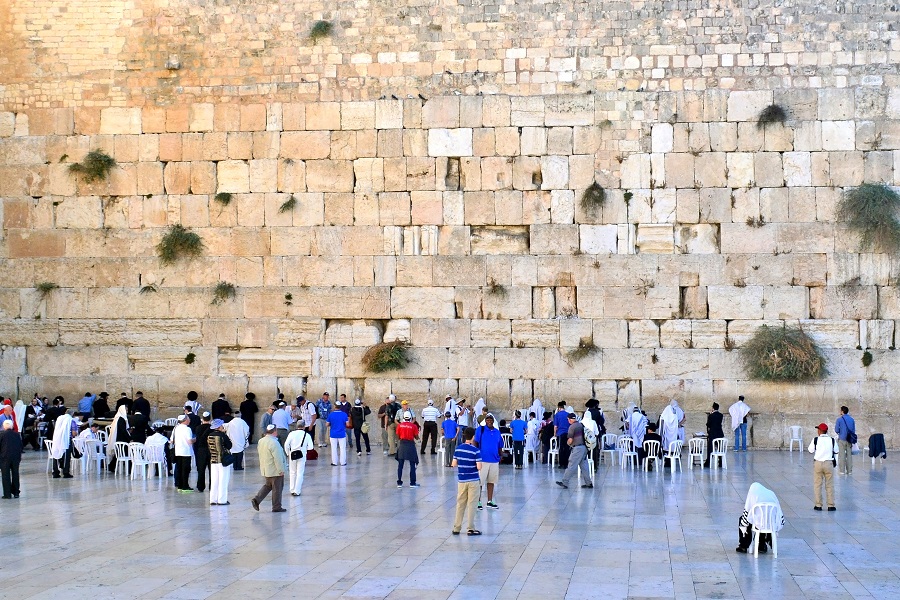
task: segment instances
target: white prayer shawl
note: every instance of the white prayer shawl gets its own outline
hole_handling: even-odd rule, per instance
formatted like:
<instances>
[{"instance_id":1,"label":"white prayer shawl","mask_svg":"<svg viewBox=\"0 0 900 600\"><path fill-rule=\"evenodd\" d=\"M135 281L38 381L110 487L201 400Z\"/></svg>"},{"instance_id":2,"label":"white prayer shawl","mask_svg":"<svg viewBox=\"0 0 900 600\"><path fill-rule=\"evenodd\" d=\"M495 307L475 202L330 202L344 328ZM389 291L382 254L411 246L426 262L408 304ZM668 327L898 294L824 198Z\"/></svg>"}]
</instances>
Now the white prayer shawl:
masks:
<instances>
[{"instance_id":1,"label":"white prayer shawl","mask_svg":"<svg viewBox=\"0 0 900 600\"><path fill-rule=\"evenodd\" d=\"M55 420L53 442L53 450L50 455L53 458L58 460L62 458L71 445L71 433L72 417L67 414L63 414Z\"/></svg>"},{"instance_id":2,"label":"white prayer shawl","mask_svg":"<svg viewBox=\"0 0 900 600\"><path fill-rule=\"evenodd\" d=\"M129 427L127 416L127 409L126 405L121 405L117 411L110 426L106 452L108 458L111 459L115 456L115 448L117 440L118 426L118 421L123 418L127 430Z\"/></svg>"},{"instance_id":3,"label":"white prayer shawl","mask_svg":"<svg viewBox=\"0 0 900 600\"><path fill-rule=\"evenodd\" d=\"M739 400L739 401L733 404L729 409L729 414L731 415L732 423L732 430L736 430L743 422L743 420L750 411L750 407L744 402Z\"/></svg>"},{"instance_id":4,"label":"white prayer shawl","mask_svg":"<svg viewBox=\"0 0 900 600\"><path fill-rule=\"evenodd\" d=\"M225 425L225 429L228 436L232 443L231 453L239 453L244 451L248 444L249 431L249 427L243 419L235 418Z\"/></svg>"},{"instance_id":5,"label":"white prayer shawl","mask_svg":"<svg viewBox=\"0 0 900 600\"><path fill-rule=\"evenodd\" d=\"M673 399L670 404L675 411L678 419L678 439L684 442L685 438L683 423L685 419L685 415L684 411L680 407L678 401Z\"/></svg>"},{"instance_id":6,"label":"white prayer shawl","mask_svg":"<svg viewBox=\"0 0 900 600\"><path fill-rule=\"evenodd\" d=\"M628 422L630 435L634 441L636 449L642 446L648 422L647 418L638 410L634 410L629 418Z\"/></svg>"},{"instance_id":7,"label":"white prayer shawl","mask_svg":"<svg viewBox=\"0 0 900 600\"><path fill-rule=\"evenodd\" d=\"M482 396L476 403L474 409L474 413L476 417L482 415L482 409L486 407L486 402Z\"/></svg>"},{"instance_id":8,"label":"white prayer shawl","mask_svg":"<svg viewBox=\"0 0 900 600\"><path fill-rule=\"evenodd\" d=\"M529 410L529 412L534 412L536 419L539 421L543 419L543 415L544 409L542 402L539 398L535 398L534 401ZM522 415L527 418L529 415Z\"/></svg>"},{"instance_id":9,"label":"white prayer shawl","mask_svg":"<svg viewBox=\"0 0 900 600\"><path fill-rule=\"evenodd\" d=\"M661 434L664 449L668 449L670 443L678 439L678 431L679 417L675 407L670 404L663 411L660 416Z\"/></svg>"},{"instance_id":10,"label":"white prayer shawl","mask_svg":"<svg viewBox=\"0 0 900 600\"><path fill-rule=\"evenodd\" d=\"M450 412L451 418L456 419L459 413L459 409L456 400L449 398L445 404L444 413Z\"/></svg>"},{"instance_id":11,"label":"white prayer shawl","mask_svg":"<svg viewBox=\"0 0 900 600\"><path fill-rule=\"evenodd\" d=\"M183 406L191 406L193 414L199 415L202 408L202 406L200 402L196 400L190 401L192 400L186 400Z\"/></svg>"},{"instance_id":12,"label":"white prayer shawl","mask_svg":"<svg viewBox=\"0 0 900 600\"><path fill-rule=\"evenodd\" d=\"M527 423L526 440L526 451L535 451L539 444L539 434L540 422L537 417L529 420Z\"/></svg>"},{"instance_id":13,"label":"white prayer shawl","mask_svg":"<svg viewBox=\"0 0 900 600\"><path fill-rule=\"evenodd\" d=\"M777 509L775 517L775 530L778 531L782 528L784 519L780 503L774 492L766 488L759 483L755 482L750 487L745 502L744 509L747 514L747 519L750 523L755 524L751 519L750 512L753 506L762 503L773 503L777 505Z\"/></svg>"},{"instance_id":14,"label":"white prayer shawl","mask_svg":"<svg viewBox=\"0 0 900 600\"><path fill-rule=\"evenodd\" d=\"M625 410L622 411L621 421L625 425L626 431L628 430L631 416L635 408L637 408L633 401L629 403Z\"/></svg>"},{"instance_id":15,"label":"white prayer shawl","mask_svg":"<svg viewBox=\"0 0 900 600\"><path fill-rule=\"evenodd\" d=\"M590 411L585 411L580 423L583 425L585 429L591 429L594 433L596 437L599 437L599 426L593 419Z\"/></svg>"},{"instance_id":16,"label":"white prayer shawl","mask_svg":"<svg viewBox=\"0 0 900 600\"><path fill-rule=\"evenodd\" d=\"M23 402L20 400L16 402L13 411L16 418L16 425L19 432L24 432L24 423L26 408Z\"/></svg>"}]
</instances>

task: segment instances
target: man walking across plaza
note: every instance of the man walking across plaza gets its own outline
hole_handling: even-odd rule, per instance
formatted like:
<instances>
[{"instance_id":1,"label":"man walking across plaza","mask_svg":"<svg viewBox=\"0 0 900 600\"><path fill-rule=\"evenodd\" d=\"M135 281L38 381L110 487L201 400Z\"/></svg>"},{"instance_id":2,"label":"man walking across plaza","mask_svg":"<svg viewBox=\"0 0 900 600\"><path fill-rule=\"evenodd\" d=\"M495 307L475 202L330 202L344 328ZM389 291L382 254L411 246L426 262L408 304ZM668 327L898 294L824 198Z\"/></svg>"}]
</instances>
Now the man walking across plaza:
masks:
<instances>
[{"instance_id":1,"label":"man walking across plaza","mask_svg":"<svg viewBox=\"0 0 900 600\"><path fill-rule=\"evenodd\" d=\"M474 440L480 451L483 464L480 473L481 482L487 490L487 508L499 509L498 505L493 501L495 489L499 476L499 465L502 453L503 441L499 430L494 427L494 415L489 413L485 416L484 424L477 428ZM479 498L478 510L483 508Z\"/></svg>"},{"instance_id":2,"label":"man walking across plaza","mask_svg":"<svg viewBox=\"0 0 900 600\"><path fill-rule=\"evenodd\" d=\"M579 468L581 469L581 478L585 483L581 486L584 488L594 488L590 475L587 453L587 449L584 438L584 427L581 423L577 422L577 417L575 413L568 413L567 418L569 425L567 432L567 444L570 448L569 465L566 470L561 481L555 482L561 487L567 489L572 478L576 476Z\"/></svg>"},{"instance_id":3,"label":"man walking across plaza","mask_svg":"<svg viewBox=\"0 0 900 600\"><path fill-rule=\"evenodd\" d=\"M279 401L277 409L272 415L272 422L276 427L279 443L283 446L287 438L292 421L289 409L284 401Z\"/></svg>"},{"instance_id":4,"label":"man walking across plaza","mask_svg":"<svg viewBox=\"0 0 900 600\"><path fill-rule=\"evenodd\" d=\"M482 466L480 451L473 443L476 431L470 427L465 429L463 435L464 441L453 453L452 467L457 468L458 483L455 520L452 531L453 535L460 534L464 513L467 517L467 532L468 536L481 535L481 532L474 528L474 521L476 509L476 503L480 494L480 473Z\"/></svg>"},{"instance_id":5,"label":"man walking across plaza","mask_svg":"<svg viewBox=\"0 0 900 600\"><path fill-rule=\"evenodd\" d=\"M849 414L849 408L846 406L842 406L840 415L835 424L835 432L838 437L838 444L839 454L838 463L840 467L839 471L841 475L852 475L852 446L857 442L857 438L854 419Z\"/></svg>"},{"instance_id":6,"label":"man walking across plaza","mask_svg":"<svg viewBox=\"0 0 900 600\"><path fill-rule=\"evenodd\" d=\"M569 425L568 414L566 411L566 405L564 401L559 401L557 411L553 418L554 432L558 442L559 460L559 466L567 469L569 456L571 449L567 443L568 437L567 437Z\"/></svg>"},{"instance_id":7,"label":"man walking across plaza","mask_svg":"<svg viewBox=\"0 0 900 600\"><path fill-rule=\"evenodd\" d=\"M332 466L346 466L347 462L347 429L350 425L350 418L343 410L335 409L330 412L327 418L330 433L329 436L331 451L331 461Z\"/></svg>"},{"instance_id":8,"label":"man walking across plaza","mask_svg":"<svg viewBox=\"0 0 900 600\"><path fill-rule=\"evenodd\" d=\"M271 491L272 494L272 513L278 513L287 512L282 506L282 496L285 472L288 468L287 458L283 449L278 440L276 427L271 423L267 428L263 437L258 442L258 450L261 473L265 481L257 494L250 501L254 510L259 511L260 504Z\"/></svg>"},{"instance_id":9,"label":"man walking across plaza","mask_svg":"<svg viewBox=\"0 0 900 600\"><path fill-rule=\"evenodd\" d=\"M427 444L430 436L431 440L431 455L437 454L436 448L438 431L438 419L440 416L440 411L434 405L433 400L429 399L426 407L422 410L423 426L423 432L421 444L420 454L425 455Z\"/></svg>"},{"instance_id":10,"label":"man walking across plaza","mask_svg":"<svg viewBox=\"0 0 900 600\"><path fill-rule=\"evenodd\" d=\"M20 498L20 485L19 470L23 449L22 435L14 429L12 420L3 421L3 428L0 432L0 472L2 472L2 479L3 499Z\"/></svg>"},{"instance_id":11,"label":"man walking across plaza","mask_svg":"<svg viewBox=\"0 0 900 600\"><path fill-rule=\"evenodd\" d=\"M833 480L834 461L837 453L833 438L827 435L828 427L824 422L817 426L818 436L812 440L808 448L809 453L814 454L814 510L822 511L821 487L824 482L828 509L828 511L835 511Z\"/></svg>"}]
</instances>

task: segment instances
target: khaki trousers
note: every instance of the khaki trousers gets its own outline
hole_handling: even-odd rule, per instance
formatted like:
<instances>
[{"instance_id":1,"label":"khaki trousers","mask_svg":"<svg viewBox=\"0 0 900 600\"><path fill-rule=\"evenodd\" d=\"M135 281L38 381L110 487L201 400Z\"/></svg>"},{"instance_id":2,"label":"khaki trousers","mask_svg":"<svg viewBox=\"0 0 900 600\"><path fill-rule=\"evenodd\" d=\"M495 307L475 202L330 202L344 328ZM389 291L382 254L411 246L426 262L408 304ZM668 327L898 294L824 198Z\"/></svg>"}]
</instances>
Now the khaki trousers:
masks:
<instances>
[{"instance_id":1,"label":"khaki trousers","mask_svg":"<svg viewBox=\"0 0 900 600\"><path fill-rule=\"evenodd\" d=\"M815 461L814 470L814 502L815 506L822 507L821 494L822 483L824 482L826 492L827 506L831 507L835 506L834 501L833 472L834 470L831 461Z\"/></svg>"},{"instance_id":2,"label":"khaki trousers","mask_svg":"<svg viewBox=\"0 0 900 600\"><path fill-rule=\"evenodd\" d=\"M464 514L467 512L467 530L473 530L476 507L480 491L480 480L476 481L464 482L458 482L458 487L455 522L454 521L453 532L460 532Z\"/></svg>"},{"instance_id":3,"label":"khaki trousers","mask_svg":"<svg viewBox=\"0 0 900 600\"><path fill-rule=\"evenodd\" d=\"M838 460L838 465L841 471L846 474L852 474L852 446L848 441L842 440L838 440L838 451L839 455Z\"/></svg>"},{"instance_id":4,"label":"khaki trousers","mask_svg":"<svg viewBox=\"0 0 900 600\"><path fill-rule=\"evenodd\" d=\"M389 454L391 455L396 454L397 450L398 438L396 432L397 423L390 423L387 428L389 447Z\"/></svg>"}]
</instances>

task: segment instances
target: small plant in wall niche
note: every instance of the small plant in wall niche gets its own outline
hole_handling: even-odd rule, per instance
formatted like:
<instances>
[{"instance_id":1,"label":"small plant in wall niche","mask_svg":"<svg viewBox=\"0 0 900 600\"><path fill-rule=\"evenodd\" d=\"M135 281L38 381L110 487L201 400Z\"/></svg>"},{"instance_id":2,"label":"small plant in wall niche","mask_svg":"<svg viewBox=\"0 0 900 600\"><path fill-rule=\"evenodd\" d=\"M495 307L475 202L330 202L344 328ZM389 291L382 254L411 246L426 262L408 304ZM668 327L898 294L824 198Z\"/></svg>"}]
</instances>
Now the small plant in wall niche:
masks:
<instances>
[{"instance_id":1,"label":"small plant in wall niche","mask_svg":"<svg viewBox=\"0 0 900 600\"><path fill-rule=\"evenodd\" d=\"M139 293L142 295L150 293L154 293L158 292L158 288L156 284L149 284L140 288Z\"/></svg>"},{"instance_id":2,"label":"small plant in wall niche","mask_svg":"<svg viewBox=\"0 0 900 600\"><path fill-rule=\"evenodd\" d=\"M284 296L284 304L287 306L292 306L292 303L293 297L291 293L286 293Z\"/></svg>"},{"instance_id":3,"label":"small plant in wall niche","mask_svg":"<svg viewBox=\"0 0 900 600\"><path fill-rule=\"evenodd\" d=\"M586 188L581 197L581 208L587 213L592 213L601 208L605 200L605 191L596 181Z\"/></svg>"},{"instance_id":4,"label":"small plant in wall niche","mask_svg":"<svg viewBox=\"0 0 900 600\"><path fill-rule=\"evenodd\" d=\"M223 281L219 281L214 288L212 304L217 306L222 304L227 300L234 300L236 293L236 289L233 284Z\"/></svg>"},{"instance_id":5,"label":"small plant in wall niche","mask_svg":"<svg viewBox=\"0 0 900 600\"><path fill-rule=\"evenodd\" d=\"M278 213L282 214L294 210L297 204L297 200L295 196L291 195L284 203L280 205Z\"/></svg>"},{"instance_id":6,"label":"small plant in wall niche","mask_svg":"<svg viewBox=\"0 0 900 600\"><path fill-rule=\"evenodd\" d=\"M88 153L80 163L74 163L69 166L69 171L77 176L80 176L87 183L106 180L112 170L116 165L116 161L108 155L101 151L97 150L93 150Z\"/></svg>"},{"instance_id":7,"label":"small plant in wall niche","mask_svg":"<svg viewBox=\"0 0 900 600\"><path fill-rule=\"evenodd\" d=\"M191 352L185 356L184 361L187 364L193 364L195 361L196 357L195 353Z\"/></svg>"},{"instance_id":8,"label":"small plant in wall niche","mask_svg":"<svg viewBox=\"0 0 900 600\"><path fill-rule=\"evenodd\" d=\"M886 185L866 183L846 192L843 196L837 208L838 218L844 221L860 236L862 248L893 254L900 251L900 223L895 216L900 208L900 195Z\"/></svg>"},{"instance_id":9,"label":"small plant in wall niche","mask_svg":"<svg viewBox=\"0 0 900 600\"><path fill-rule=\"evenodd\" d=\"M871 365L873 361L873 356L870 351L866 350L862 356L862 366L867 367Z\"/></svg>"},{"instance_id":10,"label":"small plant in wall niche","mask_svg":"<svg viewBox=\"0 0 900 600\"><path fill-rule=\"evenodd\" d=\"M333 23L328 21L320 20L315 22L310 31L309 37L315 44L320 40L330 36L333 31Z\"/></svg>"},{"instance_id":11,"label":"small plant in wall niche","mask_svg":"<svg viewBox=\"0 0 900 600\"><path fill-rule=\"evenodd\" d=\"M741 357L748 375L752 379L757 380L781 382L801 382L822 379L828 374L825 358L813 340L799 327L790 326L774 327L763 325L757 329L751 338L741 350Z\"/></svg>"},{"instance_id":12,"label":"small plant in wall niche","mask_svg":"<svg viewBox=\"0 0 900 600\"><path fill-rule=\"evenodd\" d=\"M367 349L362 358L362 363L366 370L375 373L379 373L396 370L402 370L409 364L410 360L408 354L408 350L409 346L407 342L400 340L380 343L372 346Z\"/></svg>"},{"instance_id":13,"label":"small plant in wall niche","mask_svg":"<svg viewBox=\"0 0 900 600\"><path fill-rule=\"evenodd\" d=\"M758 116L757 125L758 128L763 128L770 124L777 123L784 124L787 119L787 114L784 108L776 104L772 104L763 109Z\"/></svg>"},{"instance_id":14,"label":"small plant in wall niche","mask_svg":"<svg viewBox=\"0 0 900 600\"><path fill-rule=\"evenodd\" d=\"M218 192L214 197L215 201L223 206L228 206L231 202L233 198L232 194L227 192Z\"/></svg>"},{"instance_id":15,"label":"small plant in wall niche","mask_svg":"<svg viewBox=\"0 0 900 600\"><path fill-rule=\"evenodd\" d=\"M162 264L173 264L181 258L191 259L202 255L204 248L204 244L199 235L185 228L181 224L177 224L170 227L156 247L157 253Z\"/></svg>"},{"instance_id":16,"label":"small plant in wall niche","mask_svg":"<svg viewBox=\"0 0 900 600\"><path fill-rule=\"evenodd\" d=\"M58 284L51 282L41 282L34 287L40 295L41 299L46 299L52 291L59 288Z\"/></svg>"},{"instance_id":17,"label":"small plant in wall niche","mask_svg":"<svg viewBox=\"0 0 900 600\"><path fill-rule=\"evenodd\" d=\"M746 224L751 227L756 228L763 227L766 223L762 216L756 217L750 217L746 218Z\"/></svg>"},{"instance_id":18,"label":"small plant in wall niche","mask_svg":"<svg viewBox=\"0 0 900 600\"><path fill-rule=\"evenodd\" d=\"M633 197L633 193L629 191L625 191L623 195L623 199L626 205L627 206L628 206Z\"/></svg>"},{"instance_id":19,"label":"small plant in wall niche","mask_svg":"<svg viewBox=\"0 0 900 600\"><path fill-rule=\"evenodd\" d=\"M577 362L599 352L600 348L596 346L592 337L580 338L578 346L569 352L568 352L567 357L570 362Z\"/></svg>"},{"instance_id":20,"label":"small plant in wall niche","mask_svg":"<svg viewBox=\"0 0 900 600\"><path fill-rule=\"evenodd\" d=\"M507 296L507 291L506 287L492 278L488 278L487 282L487 286L486 290L488 294L504 298Z\"/></svg>"}]
</instances>

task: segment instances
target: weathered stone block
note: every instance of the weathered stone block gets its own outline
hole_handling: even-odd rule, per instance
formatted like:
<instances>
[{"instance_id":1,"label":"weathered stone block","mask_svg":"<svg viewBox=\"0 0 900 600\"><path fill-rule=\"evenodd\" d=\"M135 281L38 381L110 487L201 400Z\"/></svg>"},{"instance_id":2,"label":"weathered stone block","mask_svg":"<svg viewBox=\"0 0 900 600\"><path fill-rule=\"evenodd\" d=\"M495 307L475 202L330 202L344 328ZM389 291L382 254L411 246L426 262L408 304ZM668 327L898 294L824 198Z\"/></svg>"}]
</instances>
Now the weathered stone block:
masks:
<instances>
[{"instance_id":1,"label":"weathered stone block","mask_svg":"<svg viewBox=\"0 0 900 600\"><path fill-rule=\"evenodd\" d=\"M284 350L245 349L236 351L225 350L221 351L218 357L218 366L219 372L225 374L255 376L281 376L296 375L300 376L312 373L312 349Z\"/></svg>"},{"instance_id":2,"label":"weathered stone block","mask_svg":"<svg viewBox=\"0 0 900 600\"><path fill-rule=\"evenodd\" d=\"M455 318L455 290L451 287L437 287L407 288L399 287L393 289L391 293L391 318Z\"/></svg>"},{"instance_id":3,"label":"weathered stone block","mask_svg":"<svg viewBox=\"0 0 900 600\"><path fill-rule=\"evenodd\" d=\"M353 176L353 162L349 161L319 160L311 160L306 162L306 182L307 190L311 192L352 192L354 187Z\"/></svg>"},{"instance_id":4,"label":"weathered stone block","mask_svg":"<svg viewBox=\"0 0 900 600\"><path fill-rule=\"evenodd\" d=\"M111 108L102 108L100 116L100 125L99 134L104 135L129 134L138 134L142 133L141 125L142 119L140 108Z\"/></svg>"},{"instance_id":5,"label":"weathered stone block","mask_svg":"<svg viewBox=\"0 0 900 600\"><path fill-rule=\"evenodd\" d=\"M641 253L658 254L670 254L674 252L674 234L672 225L666 224L639 224L637 227L637 238L636 245Z\"/></svg>"},{"instance_id":6,"label":"weathered stone block","mask_svg":"<svg viewBox=\"0 0 900 600\"><path fill-rule=\"evenodd\" d=\"M725 286L708 286L709 318L714 319L763 319L763 298L764 288L760 286L747 286L743 287Z\"/></svg>"},{"instance_id":7,"label":"weathered stone block","mask_svg":"<svg viewBox=\"0 0 900 600\"><path fill-rule=\"evenodd\" d=\"M555 225L534 225L530 227L530 253L539 255L544 254L552 255L567 254L572 254L579 249L579 226L575 225L553 224Z\"/></svg>"},{"instance_id":8,"label":"weathered stone block","mask_svg":"<svg viewBox=\"0 0 900 600\"><path fill-rule=\"evenodd\" d=\"M428 135L428 156L435 156L460 157L473 155L473 130L469 128L447 129L438 128L429 130Z\"/></svg>"}]
</instances>

